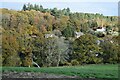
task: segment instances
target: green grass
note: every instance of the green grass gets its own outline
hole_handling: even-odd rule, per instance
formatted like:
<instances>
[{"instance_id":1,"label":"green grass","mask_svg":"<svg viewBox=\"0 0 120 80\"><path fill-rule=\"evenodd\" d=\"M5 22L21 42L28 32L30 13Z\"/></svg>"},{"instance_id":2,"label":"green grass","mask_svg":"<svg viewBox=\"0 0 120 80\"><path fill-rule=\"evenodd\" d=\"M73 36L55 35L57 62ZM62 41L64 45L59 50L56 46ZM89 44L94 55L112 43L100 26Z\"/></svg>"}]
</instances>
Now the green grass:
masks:
<instances>
[{"instance_id":1,"label":"green grass","mask_svg":"<svg viewBox=\"0 0 120 80\"><path fill-rule=\"evenodd\" d=\"M2 69L3 73L5 71L10 71L25 72L36 72L49 73L60 74L73 76L77 75L75 76L79 76L83 78L118 78L118 64L105 64L107 65L101 64L97 64L99 65L90 65L78 66L74 66L58 67L52 67L44 68L40 68L30 67L32 68L24 67L3 67Z\"/></svg>"}]
</instances>

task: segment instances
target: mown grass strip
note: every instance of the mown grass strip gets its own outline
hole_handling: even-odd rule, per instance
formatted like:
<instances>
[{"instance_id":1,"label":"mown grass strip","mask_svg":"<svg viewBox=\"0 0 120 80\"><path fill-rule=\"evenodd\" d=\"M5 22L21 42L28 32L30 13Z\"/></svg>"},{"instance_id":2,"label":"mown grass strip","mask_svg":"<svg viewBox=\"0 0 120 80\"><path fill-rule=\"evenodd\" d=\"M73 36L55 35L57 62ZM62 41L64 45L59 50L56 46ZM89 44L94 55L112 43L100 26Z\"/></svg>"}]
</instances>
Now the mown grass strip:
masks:
<instances>
[{"instance_id":1,"label":"mown grass strip","mask_svg":"<svg viewBox=\"0 0 120 80\"><path fill-rule=\"evenodd\" d=\"M31 68L25 67L3 67L2 70L4 72L10 71L23 72L36 72L49 73L60 74L74 76L79 76L83 78L118 78L118 64L107 64L105 65L101 64L101 65L99 64L97 65L90 65L78 66L74 66L58 67L52 67L42 68L44 67L40 68L32 67Z\"/></svg>"}]
</instances>

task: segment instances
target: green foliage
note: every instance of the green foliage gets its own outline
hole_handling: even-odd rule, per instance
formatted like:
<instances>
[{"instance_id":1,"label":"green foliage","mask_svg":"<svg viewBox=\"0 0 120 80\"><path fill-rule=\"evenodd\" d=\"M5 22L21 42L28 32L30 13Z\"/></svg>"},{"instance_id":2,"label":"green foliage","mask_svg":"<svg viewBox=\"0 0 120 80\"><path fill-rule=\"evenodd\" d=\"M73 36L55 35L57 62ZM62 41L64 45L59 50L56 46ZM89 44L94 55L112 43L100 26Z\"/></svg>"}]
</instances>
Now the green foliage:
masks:
<instances>
[{"instance_id":1,"label":"green foliage","mask_svg":"<svg viewBox=\"0 0 120 80\"><path fill-rule=\"evenodd\" d=\"M89 23L91 27L91 28L98 27L97 21L96 23L95 21L90 24L91 23Z\"/></svg>"},{"instance_id":2,"label":"green foliage","mask_svg":"<svg viewBox=\"0 0 120 80\"><path fill-rule=\"evenodd\" d=\"M5 32L3 30L3 34L4 36L2 38L2 42L3 40L2 44L3 46L1 47L3 48L2 51L3 62L2 60L3 64L1 65L6 66L20 66L21 61L20 60L19 56L17 52L19 50L19 46L17 40L16 41L17 36L16 36L14 31L8 30Z\"/></svg>"},{"instance_id":3,"label":"green foliage","mask_svg":"<svg viewBox=\"0 0 120 80\"><path fill-rule=\"evenodd\" d=\"M101 47L103 51L104 54L102 55L103 57L103 62L106 63L117 63L118 61L119 47L115 44L112 43L108 41L103 42L105 43L101 43Z\"/></svg>"},{"instance_id":4,"label":"green foliage","mask_svg":"<svg viewBox=\"0 0 120 80\"><path fill-rule=\"evenodd\" d=\"M76 60L80 62L78 63L99 63L96 61L102 61L98 59L101 59L98 54L100 54L100 47L97 45L96 40L97 42L97 37L93 36L89 34L86 34L82 36L77 39L73 42L73 47L74 51L72 56L74 56L73 59L78 59Z\"/></svg>"},{"instance_id":5,"label":"green foliage","mask_svg":"<svg viewBox=\"0 0 120 80\"><path fill-rule=\"evenodd\" d=\"M105 37L105 33L103 32L97 32L94 34L98 37Z\"/></svg>"},{"instance_id":6,"label":"green foliage","mask_svg":"<svg viewBox=\"0 0 120 80\"><path fill-rule=\"evenodd\" d=\"M66 38L70 37L74 37L74 28L72 28L72 27L68 25L69 26L62 31L63 36L67 37Z\"/></svg>"},{"instance_id":7,"label":"green foliage","mask_svg":"<svg viewBox=\"0 0 120 80\"><path fill-rule=\"evenodd\" d=\"M85 23L81 24L81 26L80 31L86 33L88 32L89 28L88 23Z\"/></svg>"},{"instance_id":8,"label":"green foliage","mask_svg":"<svg viewBox=\"0 0 120 80\"><path fill-rule=\"evenodd\" d=\"M23 10L26 11L27 9L26 5L24 3L23 8Z\"/></svg>"}]
</instances>

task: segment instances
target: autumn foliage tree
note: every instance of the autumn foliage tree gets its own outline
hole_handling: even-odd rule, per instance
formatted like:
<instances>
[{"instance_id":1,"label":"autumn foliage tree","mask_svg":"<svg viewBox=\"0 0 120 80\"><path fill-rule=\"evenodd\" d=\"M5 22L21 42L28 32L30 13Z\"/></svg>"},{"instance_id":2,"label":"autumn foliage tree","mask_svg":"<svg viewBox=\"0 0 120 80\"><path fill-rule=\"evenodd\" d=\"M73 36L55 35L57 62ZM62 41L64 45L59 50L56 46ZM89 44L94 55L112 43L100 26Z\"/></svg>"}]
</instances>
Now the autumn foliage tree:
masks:
<instances>
[{"instance_id":1,"label":"autumn foliage tree","mask_svg":"<svg viewBox=\"0 0 120 80\"><path fill-rule=\"evenodd\" d=\"M1 30L0 35L2 35L2 65L5 66L22 66L27 67L36 66L32 63L38 64L40 66L52 66L67 65L71 65L71 62L73 65L84 64L88 64L95 63L93 64L102 63L118 63L120 59L119 52L119 40L118 42L119 36L117 35L111 35L119 32L118 28L119 24L117 24L118 18L117 16L105 16L101 14L83 13L75 12L71 12L69 8L60 9L54 8L53 9L45 8L44 9L42 5L32 4L28 3L23 5L23 9L19 11L13 10L4 9L0 9L1 13L2 11L2 16L0 16L0 23L2 27L0 27ZM94 30L92 29L99 27L105 27L106 29L106 35L102 37L100 37L98 35L102 36L101 35L101 34L96 35ZM78 38L75 37L75 32L79 32L84 34ZM48 35L48 37L47 38L44 36ZM110 38L112 39L108 40L106 40Z\"/></svg>"}]
</instances>

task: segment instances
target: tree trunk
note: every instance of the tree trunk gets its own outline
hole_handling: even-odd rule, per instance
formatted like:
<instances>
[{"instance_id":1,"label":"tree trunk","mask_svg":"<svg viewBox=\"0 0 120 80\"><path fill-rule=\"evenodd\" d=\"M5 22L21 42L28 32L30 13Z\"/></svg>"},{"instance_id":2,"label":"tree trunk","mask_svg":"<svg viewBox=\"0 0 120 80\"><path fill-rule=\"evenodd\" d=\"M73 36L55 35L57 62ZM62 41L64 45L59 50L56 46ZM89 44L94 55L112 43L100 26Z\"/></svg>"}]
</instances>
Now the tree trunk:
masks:
<instances>
[{"instance_id":1,"label":"tree trunk","mask_svg":"<svg viewBox=\"0 0 120 80\"><path fill-rule=\"evenodd\" d=\"M61 50L60 53L58 55L57 67L59 66L60 58Z\"/></svg>"},{"instance_id":2,"label":"tree trunk","mask_svg":"<svg viewBox=\"0 0 120 80\"><path fill-rule=\"evenodd\" d=\"M35 64L39 69L40 67L37 63L33 61L32 63Z\"/></svg>"}]
</instances>

